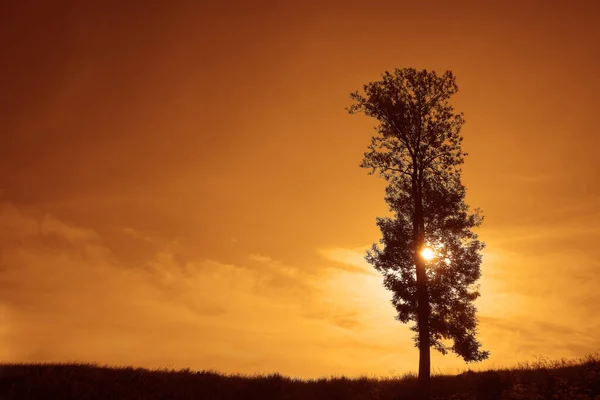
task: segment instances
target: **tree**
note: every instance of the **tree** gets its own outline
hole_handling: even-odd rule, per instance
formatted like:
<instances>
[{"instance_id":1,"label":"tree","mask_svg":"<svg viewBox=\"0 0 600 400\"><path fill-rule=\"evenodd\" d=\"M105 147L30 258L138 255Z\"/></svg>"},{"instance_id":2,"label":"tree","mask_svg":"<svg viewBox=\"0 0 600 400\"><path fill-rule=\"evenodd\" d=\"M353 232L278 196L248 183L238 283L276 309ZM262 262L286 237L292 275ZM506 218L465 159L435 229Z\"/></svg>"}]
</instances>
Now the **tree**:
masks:
<instances>
[{"instance_id":1,"label":"tree","mask_svg":"<svg viewBox=\"0 0 600 400\"><path fill-rule=\"evenodd\" d=\"M444 354L451 350L468 362L480 361L487 358L490 353L480 350L481 345L476 339L477 328L476 309L473 302L480 295L475 284L480 276L481 252L484 246L472 229L479 226L484 218L478 209L472 211L465 201L466 190L461 181L461 169L466 153L462 151L461 128L465 121L462 114L456 114L448 99L458 91L454 76L450 70L439 76L433 71L410 69L396 69L393 74L385 71L381 80L364 85L364 93L355 92L350 95L354 102L348 110L350 114L362 113L377 120L377 134L373 137L361 165L388 181L385 198L392 213L391 217L377 218L377 224L382 232L381 247L374 243L366 258L383 276L385 287L393 292L392 303L397 311L397 319L404 323L414 322L415 343L419 350L419 384L424 398L428 396L430 383L430 346Z\"/></svg>"}]
</instances>

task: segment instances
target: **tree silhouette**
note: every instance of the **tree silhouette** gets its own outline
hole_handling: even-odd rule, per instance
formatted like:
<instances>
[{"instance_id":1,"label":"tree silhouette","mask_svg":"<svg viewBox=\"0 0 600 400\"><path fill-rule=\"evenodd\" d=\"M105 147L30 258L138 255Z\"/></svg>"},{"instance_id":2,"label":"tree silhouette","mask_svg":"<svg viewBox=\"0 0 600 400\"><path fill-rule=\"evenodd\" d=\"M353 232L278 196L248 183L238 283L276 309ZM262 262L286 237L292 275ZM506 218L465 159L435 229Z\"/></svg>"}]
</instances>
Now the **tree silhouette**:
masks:
<instances>
[{"instance_id":1,"label":"tree silhouette","mask_svg":"<svg viewBox=\"0 0 600 400\"><path fill-rule=\"evenodd\" d=\"M396 69L393 73L385 72L380 80L364 85L364 93L355 92L350 95L354 102L348 110L350 114L362 113L377 119L377 135L373 136L360 167L371 168L370 174L377 173L388 182L385 199L394 216L376 219L382 233L381 246L374 245L365 258L384 276L384 286L393 292L392 302L398 313L396 318L404 323L414 321L415 342L419 349L419 385L424 399L429 396L430 368L430 346L444 354L451 350L468 362L479 361L487 358L490 353L480 350L480 343L475 339L477 324L474 301L479 295L475 283L480 277L481 251L484 245L471 230L484 220L479 210L471 211L465 200L466 189L461 182L461 166L466 155L461 148L462 138L460 131L464 121L462 114L456 114L448 99L458 91L454 76L450 70L439 76L433 71L410 69ZM424 248L431 254L424 256Z\"/></svg>"}]
</instances>

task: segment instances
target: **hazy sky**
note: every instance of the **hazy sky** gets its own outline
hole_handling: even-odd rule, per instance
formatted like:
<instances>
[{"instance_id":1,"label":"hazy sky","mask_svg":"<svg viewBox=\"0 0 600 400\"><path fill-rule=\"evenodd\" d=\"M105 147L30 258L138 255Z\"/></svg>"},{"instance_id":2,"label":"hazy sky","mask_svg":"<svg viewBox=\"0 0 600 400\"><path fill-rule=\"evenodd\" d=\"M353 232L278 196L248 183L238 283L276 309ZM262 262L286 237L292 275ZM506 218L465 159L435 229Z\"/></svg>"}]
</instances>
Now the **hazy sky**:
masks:
<instances>
[{"instance_id":1,"label":"hazy sky","mask_svg":"<svg viewBox=\"0 0 600 400\"><path fill-rule=\"evenodd\" d=\"M510 364L544 355L551 358L580 356L600 350L600 215L598 97L600 90L600 6L595 1L433 2L281 2L15 1L0 11L0 361L82 361L126 365L204 369L248 373L278 372L303 377L343 374L387 375L416 369L418 356L407 325L394 321L394 311L375 271L363 259L364 249L381 237L374 219L386 213L382 182L358 167L373 131L374 120L346 114L350 93L398 66L454 71L460 90L453 104L466 115L464 147L470 154L463 169L469 204L482 208L487 219L479 232L486 244L479 306L480 339L493 356L481 368ZM433 356L433 370L456 371L466 365L454 356Z\"/></svg>"}]
</instances>

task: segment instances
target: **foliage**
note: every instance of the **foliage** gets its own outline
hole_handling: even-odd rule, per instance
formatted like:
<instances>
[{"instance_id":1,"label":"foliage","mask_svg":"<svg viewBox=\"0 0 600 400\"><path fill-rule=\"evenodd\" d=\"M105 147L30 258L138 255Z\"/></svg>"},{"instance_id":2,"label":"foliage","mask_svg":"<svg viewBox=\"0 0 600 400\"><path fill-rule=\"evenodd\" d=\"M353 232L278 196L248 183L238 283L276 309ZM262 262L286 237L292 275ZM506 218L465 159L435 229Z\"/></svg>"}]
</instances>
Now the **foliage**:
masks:
<instances>
[{"instance_id":1,"label":"foliage","mask_svg":"<svg viewBox=\"0 0 600 400\"><path fill-rule=\"evenodd\" d=\"M404 323L415 322L411 329L418 333L425 329L429 336L429 345L444 354L451 350L468 362L482 360L488 357L488 352L480 350L480 344L476 339L477 321L473 302L480 295L475 285L480 276L481 252L484 246L472 229L479 226L484 218L478 210L471 211L465 200L466 189L461 182L461 166L466 155L461 149L462 137L460 133L464 120L462 114L456 114L449 100L458 90L454 77L450 71L440 76L433 72L397 68L394 73L385 72L381 80L364 85L364 93L355 92L351 96L355 103L348 109L351 114L362 112L378 120L377 133L372 139L361 166L370 169L388 182L385 199L394 216L376 219L382 233L381 248L375 243L365 258L384 276L384 286L393 292L392 302L397 312L397 318ZM423 278L419 279L419 250L425 246L435 249L436 257L425 264ZM428 303L428 309L419 309L419 287L426 292L421 301ZM415 335L417 347L422 337Z\"/></svg>"}]
</instances>

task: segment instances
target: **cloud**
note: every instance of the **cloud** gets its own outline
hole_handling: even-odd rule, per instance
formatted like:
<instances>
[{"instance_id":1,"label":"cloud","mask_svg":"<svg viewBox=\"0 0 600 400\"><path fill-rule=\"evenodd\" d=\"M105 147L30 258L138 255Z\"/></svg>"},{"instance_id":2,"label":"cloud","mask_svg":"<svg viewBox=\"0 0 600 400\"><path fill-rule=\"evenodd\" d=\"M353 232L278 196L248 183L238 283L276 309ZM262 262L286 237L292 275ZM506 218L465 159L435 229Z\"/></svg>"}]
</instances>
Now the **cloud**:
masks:
<instances>
[{"instance_id":1,"label":"cloud","mask_svg":"<svg viewBox=\"0 0 600 400\"><path fill-rule=\"evenodd\" d=\"M600 300L597 289L598 279L593 266L600 266L598 249L591 244L600 239L600 233L595 226L580 226L571 220L560 226L546 230L529 230L523 227L507 228L502 232L497 231L492 234L480 233L487 240L488 246L484 251L480 291L482 295L476 302L480 324L480 339L485 349L491 350L492 356L490 360L469 368L487 368L500 365L511 366L521 361L530 360L541 354L551 358L581 356L597 350L600 343L594 334L600 322L596 312L596 305ZM350 271L338 274L331 282L344 289L339 295L348 300L347 308L338 308L333 304L325 308L330 311L321 315L342 328L344 319L356 317L358 323L379 323L392 315L383 316L383 311L391 307L381 288L381 278L374 276L363 279L360 286L353 286ZM365 248L352 249L336 248L320 252L328 260L364 268L369 267L362 257ZM456 372L456 367L464 364L454 356L443 358L433 354L435 365L445 372ZM367 290L381 297L376 303L371 295L367 300L360 295ZM577 241L585 243L581 248L590 248L587 252L578 251ZM365 322L364 315L374 315L372 322ZM405 344L411 342L410 336L398 340ZM343 310L354 310L357 314L344 314ZM555 249L547 247L554 242Z\"/></svg>"},{"instance_id":2,"label":"cloud","mask_svg":"<svg viewBox=\"0 0 600 400\"><path fill-rule=\"evenodd\" d=\"M250 260L262 263L272 263L273 261L270 257L259 254L250 254L248 257Z\"/></svg>"},{"instance_id":3,"label":"cloud","mask_svg":"<svg viewBox=\"0 0 600 400\"><path fill-rule=\"evenodd\" d=\"M536 319L531 316L518 317L509 319L481 316L481 336L490 340L490 336L504 339L495 343L496 354L492 354L493 362L508 365L515 364L521 361L534 359L539 356L554 359L564 357L579 357L600 346L600 339L596 338L595 330L579 325L566 325L562 323Z\"/></svg>"},{"instance_id":4,"label":"cloud","mask_svg":"<svg viewBox=\"0 0 600 400\"><path fill-rule=\"evenodd\" d=\"M38 218L25 218L17 207L9 203L0 203L0 218L4 231L0 238L7 240L11 235L13 238L28 239L35 237L53 235L71 242L79 242L99 239L97 235L93 230L73 227L47 214L38 213Z\"/></svg>"},{"instance_id":5,"label":"cloud","mask_svg":"<svg viewBox=\"0 0 600 400\"><path fill-rule=\"evenodd\" d=\"M363 259L365 248L340 248L322 249L323 265L294 265L254 251L236 263L180 255L185 249L180 241L154 237L149 245L146 234L133 227L122 232L133 242L146 242L144 257L128 260L116 253L105 236L94 230L76 226L37 210L1 203L0 208L0 357L7 361L82 361L151 367L210 368L225 372L260 373L277 371L295 376L312 377L335 374L383 374L413 370L418 357L408 327L396 321L390 293L382 287L382 279ZM549 356L582 355L598 347L594 334L600 323L594 311L598 300L596 279L587 256L573 252L521 252L513 244L537 246L537 239L501 242L490 235L484 258L479 309L481 340L493 357L478 367L514 363L540 353ZM433 355L436 368L453 372L464 363L456 358ZM593 232L576 239L596 240Z\"/></svg>"},{"instance_id":6,"label":"cloud","mask_svg":"<svg viewBox=\"0 0 600 400\"><path fill-rule=\"evenodd\" d=\"M388 350L398 348L398 328L378 277L332 268L299 268L257 253L251 253L246 263L234 264L208 259L188 259L177 256L177 243L156 241L154 253L134 264L125 264L104 242L103 238L95 231L71 225L47 215L2 203L0 218L2 229L2 266L0 274L0 355L6 361L81 361L152 367L210 368L226 372L258 373L278 371L297 376L311 377L333 374L363 374L365 369L383 372L389 368L380 364ZM124 230L130 237L143 241L146 236L133 228ZM349 353L359 362L349 365ZM59 242L46 239L59 236ZM407 358L404 369L411 368Z\"/></svg>"},{"instance_id":7,"label":"cloud","mask_svg":"<svg viewBox=\"0 0 600 400\"><path fill-rule=\"evenodd\" d=\"M122 226L121 231L127 235L132 237L132 238L140 240L151 243L157 243L158 239L151 236L147 234L145 234L133 228L129 227L123 227Z\"/></svg>"},{"instance_id":8,"label":"cloud","mask_svg":"<svg viewBox=\"0 0 600 400\"><path fill-rule=\"evenodd\" d=\"M336 267L344 270L378 276L378 274L374 272L372 266L368 264L365 258L366 250L371 246L365 246L351 249L339 248L323 249L319 251L321 255L327 259L336 263Z\"/></svg>"}]
</instances>

